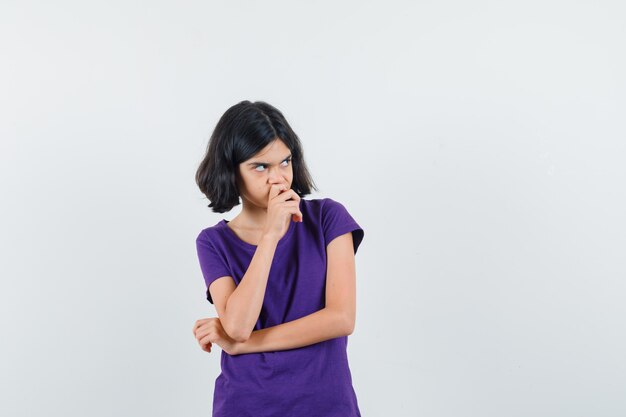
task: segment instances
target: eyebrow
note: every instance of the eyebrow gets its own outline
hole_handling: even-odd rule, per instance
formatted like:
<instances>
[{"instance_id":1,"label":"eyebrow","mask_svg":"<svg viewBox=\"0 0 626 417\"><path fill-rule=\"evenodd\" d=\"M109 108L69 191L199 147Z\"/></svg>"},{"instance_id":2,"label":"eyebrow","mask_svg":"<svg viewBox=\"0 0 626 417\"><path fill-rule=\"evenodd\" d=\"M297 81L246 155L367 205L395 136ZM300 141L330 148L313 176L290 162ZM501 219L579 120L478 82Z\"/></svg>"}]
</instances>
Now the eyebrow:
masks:
<instances>
[{"instance_id":1,"label":"eyebrow","mask_svg":"<svg viewBox=\"0 0 626 417\"><path fill-rule=\"evenodd\" d=\"M263 165L268 166L266 165L271 165L271 164L264 162L251 162L246 164L247 165ZM289 155L282 159L281 162L293 156L291 155L293 154L289 154Z\"/></svg>"}]
</instances>

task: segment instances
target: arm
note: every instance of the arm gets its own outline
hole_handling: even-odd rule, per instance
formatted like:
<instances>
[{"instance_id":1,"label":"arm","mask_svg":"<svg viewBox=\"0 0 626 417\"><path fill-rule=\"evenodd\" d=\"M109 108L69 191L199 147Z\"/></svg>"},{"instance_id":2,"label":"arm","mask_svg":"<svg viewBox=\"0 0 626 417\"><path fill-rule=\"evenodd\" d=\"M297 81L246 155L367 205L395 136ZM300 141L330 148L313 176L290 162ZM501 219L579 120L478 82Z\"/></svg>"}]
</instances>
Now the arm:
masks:
<instances>
[{"instance_id":1,"label":"arm","mask_svg":"<svg viewBox=\"0 0 626 417\"><path fill-rule=\"evenodd\" d=\"M237 286L229 282L231 295L222 296L216 293L215 300L223 300L219 313L220 319L224 318L226 332L234 339L239 342L245 342L250 336L259 317L266 289L269 274L278 240L271 235L264 235L259 243L246 272ZM226 294L228 287L221 287ZM216 287L216 292L220 292L220 287Z\"/></svg>"},{"instance_id":2,"label":"arm","mask_svg":"<svg viewBox=\"0 0 626 417\"><path fill-rule=\"evenodd\" d=\"M290 227L292 221L302 221L302 214L296 207L297 213L291 213L295 209L289 206L295 201L287 201L288 198L295 199L299 203L300 197L284 183L271 184L268 201L267 211L268 221L263 230L262 236L249 265L246 272L235 289L226 298L222 313L225 318L225 322L231 337L237 341L244 342L249 338L255 326L260 314L266 290L270 270L278 243L285 232L283 227L279 230L283 230L282 236L277 236L276 221L282 218L287 221L287 226ZM284 214L290 214L286 218Z\"/></svg>"},{"instance_id":3,"label":"arm","mask_svg":"<svg viewBox=\"0 0 626 417\"><path fill-rule=\"evenodd\" d=\"M247 353L282 350L301 347L331 339L352 334L355 322L355 307L356 289L355 266L352 234L348 232L332 240L327 247L326 306L322 309L299 319L289 322L252 332L250 338L236 347L237 353Z\"/></svg>"},{"instance_id":4,"label":"arm","mask_svg":"<svg viewBox=\"0 0 626 417\"><path fill-rule=\"evenodd\" d=\"M254 331L247 341L238 343L235 349L237 354L283 350L301 347L343 336L348 335L348 324L343 313L325 307L313 313L298 319L278 325Z\"/></svg>"}]
</instances>

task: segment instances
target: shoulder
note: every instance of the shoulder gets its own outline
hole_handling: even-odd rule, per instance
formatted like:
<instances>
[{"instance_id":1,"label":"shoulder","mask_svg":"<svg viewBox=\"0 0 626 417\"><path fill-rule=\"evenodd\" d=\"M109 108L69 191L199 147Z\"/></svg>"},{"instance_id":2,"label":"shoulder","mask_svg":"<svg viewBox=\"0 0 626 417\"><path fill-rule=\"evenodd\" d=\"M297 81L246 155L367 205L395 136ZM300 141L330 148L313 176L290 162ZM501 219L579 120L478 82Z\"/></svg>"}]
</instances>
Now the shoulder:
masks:
<instances>
[{"instance_id":1,"label":"shoulder","mask_svg":"<svg viewBox=\"0 0 626 417\"><path fill-rule=\"evenodd\" d=\"M327 198L307 199L309 200L302 199L301 201L300 208L304 215L311 219L316 219L322 223L327 223L333 219L340 218L351 218L350 213L344 204L336 199L325 197Z\"/></svg>"},{"instance_id":2,"label":"shoulder","mask_svg":"<svg viewBox=\"0 0 626 417\"><path fill-rule=\"evenodd\" d=\"M202 242L206 242L210 243L214 245L220 238L220 237L223 232L223 220L214 225L200 230L196 238L196 243Z\"/></svg>"},{"instance_id":3,"label":"shoulder","mask_svg":"<svg viewBox=\"0 0 626 417\"><path fill-rule=\"evenodd\" d=\"M337 200L326 197L328 198L306 199L301 199L301 209L309 211L311 213L318 213L322 215L339 210L344 210L345 206Z\"/></svg>"},{"instance_id":4,"label":"shoulder","mask_svg":"<svg viewBox=\"0 0 626 417\"><path fill-rule=\"evenodd\" d=\"M344 204L336 199L328 198L323 198L307 200L301 208L303 214L307 215L312 219L318 219L321 227L326 230L337 229L362 229L358 224Z\"/></svg>"},{"instance_id":5,"label":"shoulder","mask_svg":"<svg viewBox=\"0 0 626 417\"><path fill-rule=\"evenodd\" d=\"M319 220L318 226L324 235L324 239L327 245L335 238L345 233L352 232L353 236L354 250L356 252L364 236L364 230L350 213L344 204L336 199L330 198L323 198L319 199L311 200L306 204L315 212L313 217Z\"/></svg>"}]
</instances>

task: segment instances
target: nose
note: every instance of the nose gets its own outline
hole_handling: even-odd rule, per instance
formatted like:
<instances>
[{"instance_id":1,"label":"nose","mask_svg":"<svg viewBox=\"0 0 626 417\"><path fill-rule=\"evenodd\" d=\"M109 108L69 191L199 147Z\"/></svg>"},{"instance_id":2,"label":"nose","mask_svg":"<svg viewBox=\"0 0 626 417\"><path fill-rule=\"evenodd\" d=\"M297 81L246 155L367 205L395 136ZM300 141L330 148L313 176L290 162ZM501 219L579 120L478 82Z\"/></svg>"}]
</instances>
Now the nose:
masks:
<instances>
[{"instance_id":1,"label":"nose","mask_svg":"<svg viewBox=\"0 0 626 417\"><path fill-rule=\"evenodd\" d=\"M270 184L274 184L283 183L285 182L285 180L280 173L278 169L279 168L271 168L268 173L269 177Z\"/></svg>"}]
</instances>

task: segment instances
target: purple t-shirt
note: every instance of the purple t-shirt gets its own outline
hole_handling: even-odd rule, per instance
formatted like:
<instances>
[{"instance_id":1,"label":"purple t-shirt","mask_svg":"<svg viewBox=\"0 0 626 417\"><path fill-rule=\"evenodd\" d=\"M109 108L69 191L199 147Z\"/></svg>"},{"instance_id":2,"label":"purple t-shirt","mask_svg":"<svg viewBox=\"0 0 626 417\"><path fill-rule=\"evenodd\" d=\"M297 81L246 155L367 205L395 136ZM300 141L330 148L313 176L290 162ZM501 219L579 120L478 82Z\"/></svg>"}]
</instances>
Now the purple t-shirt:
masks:
<instances>
[{"instance_id":1,"label":"purple t-shirt","mask_svg":"<svg viewBox=\"0 0 626 417\"><path fill-rule=\"evenodd\" d=\"M347 359L347 335L295 349L232 355L221 352L221 374L216 378L213 402L213 417L270 417L308 416L323 417L361 417ZM302 223L291 221L288 230L278 243L270 270L265 295L260 314L254 330L270 327L312 314L325 306L325 297L327 245L335 238L352 231L355 255L365 233L341 203L328 198L306 200L302 198L299 205L304 218ZM227 275L231 276L238 285L247 269L257 247L240 239L229 227L226 220L222 220L213 226L202 230L196 240L198 257L206 285L208 302L213 303L208 287L215 279Z\"/></svg>"}]
</instances>

